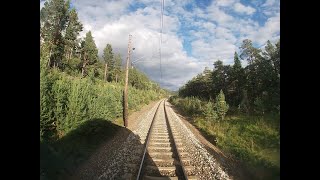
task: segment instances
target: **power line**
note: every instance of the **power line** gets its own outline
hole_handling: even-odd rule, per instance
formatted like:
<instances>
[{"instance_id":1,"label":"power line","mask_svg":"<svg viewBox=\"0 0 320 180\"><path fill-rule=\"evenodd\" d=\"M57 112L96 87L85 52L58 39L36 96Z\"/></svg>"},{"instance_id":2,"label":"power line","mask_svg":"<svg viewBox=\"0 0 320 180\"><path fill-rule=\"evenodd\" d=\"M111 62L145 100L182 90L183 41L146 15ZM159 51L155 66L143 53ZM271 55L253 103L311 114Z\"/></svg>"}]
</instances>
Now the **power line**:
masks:
<instances>
[{"instance_id":1,"label":"power line","mask_svg":"<svg viewBox=\"0 0 320 180\"><path fill-rule=\"evenodd\" d=\"M162 37L163 25L163 21L164 5L164 0L161 0L161 9L160 24L160 34L159 45L159 49L160 65L160 82L162 82L162 64L161 53Z\"/></svg>"}]
</instances>

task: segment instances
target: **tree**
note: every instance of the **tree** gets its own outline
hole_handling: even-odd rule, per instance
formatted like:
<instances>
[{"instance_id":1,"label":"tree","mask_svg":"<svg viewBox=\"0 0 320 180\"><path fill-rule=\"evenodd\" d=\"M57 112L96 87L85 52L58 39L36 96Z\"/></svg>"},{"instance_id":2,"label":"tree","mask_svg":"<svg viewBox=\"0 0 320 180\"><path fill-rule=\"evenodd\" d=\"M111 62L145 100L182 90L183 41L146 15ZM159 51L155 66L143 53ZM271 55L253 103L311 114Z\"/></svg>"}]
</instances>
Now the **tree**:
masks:
<instances>
[{"instance_id":1,"label":"tree","mask_svg":"<svg viewBox=\"0 0 320 180\"><path fill-rule=\"evenodd\" d=\"M70 1L65 2L64 0L50 0L45 2L44 7L40 11L40 35L44 42L44 43L49 44L49 55L50 59L49 59L48 63L50 67L58 67L61 60L64 54L64 38L62 34L65 32L67 22L69 21L68 11L70 6Z\"/></svg>"},{"instance_id":2,"label":"tree","mask_svg":"<svg viewBox=\"0 0 320 180\"><path fill-rule=\"evenodd\" d=\"M245 77L244 70L242 67L241 62L237 53L236 51L234 54L234 64L232 67L232 68L230 76L230 89L228 89L229 94L230 98L229 97L228 102L233 106L239 106L240 102L241 104L242 93L242 89L244 89L245 81Z\"/></svg>"},{"instance_id":3,"label":"tree","mask_svg":"<svg viewBox=\"0 0 320 180\"><path fill-rule=\"evenodd\" d=\"M224 94L222 90L220 90L220 92L216 98L216 101L215 106L216 110L219 120L224 120L224 118L229 108L228 104L226 103Z\"/></svg>"},{"instance_id":4,"label":"tree","mask_svg":"<svg viewBox=\"0 0 320 180\"><path fill-rule=\"evenodd\" d=\"M226 91L226 79L227 77L226 70L229 70L229 66L228 68L225 68L222 61L220 60L218 60L214 62L214 68L212 74L212 96L214 97L218 94L221 89L225 91Z\"/></svg>"},{"instance_id":5,"label":"tree","mask_svg":"<svg viewBox=\"0 0 320 180\"><path fill-rule=\"evenodd\" d=\"M244 39L246 40L243 40L242 45L241 44L240 48L242 52L240 55L241 58L247 60L249 65L253 64L258 61L261 60L262 57L260 53L261 53L261 50L254 47L253 46L252 41L248 39Z\"/></svg>"},{"instance_id":6,"label":"tree","mask_svg":"<svg viewBox=\"0 0 320 180\"><path fill-rule=\"evenodd\" d=\"M69 61L75 53L75 51L79 48L77 38L79 34L83 29L83 26L79 20L78 17L77 13L75 9L71 9L71 10L68 15L69 15L69 20L67 24L66 32L65 37L66 51L65 55L68 62Z\"/></svg>"},{"instance_id":7,"label":"tree","mask_svg":"<svg viewBox=\"0 0 320 180\"><path fill-rule=\"evenodd\" d=\"M261 80L259 72L259 65L261 65L261 60L262 62L263 58L261 55L261 50L254 47L251 40L245 39L240 47L241 51L240 57L247 60L248 64L249 65L245 68L246 74L246 79L247 81L245 89L247 90L248 96L249 107L248 108L250 112L252 112L254 105L254 101L256 97L258 97L261 90Z\"/></svg>"},{"instance_id":8,"label":"tree","mask_svg":"<svg viewBox=\"0 0 320 180\"><path fill-rule=\"evenodd\" d=\"M275 47L270 41L268 41L266 47L265 45L265 50L263 53L263 62L262 60L259 67L259 71L261 75L261 80L262 88L261 86L262 91L259 97L259 98L258 102L263 105L265 110L270 111L274 111L280 104L280 100L279 102L280 96L280 45L279 47L280 40L276 43Z\"/></svg>"},{"instance_id":9,"label":"tree","mask_svg":"<svg viewBox=\"0 0 320 180\"><path fill-rule=\"evenodd\" d=\"M81 58L82 60L82 76L85 76L87 73L87 66L95 64L98 60L98 50L95 43L91 33L91 31L90 30L87 34L86 32L86 36L84 40L81 44L82 50L81 48L82 52Z\"/></svg>"},{"instance_id":10,"label":"tree","mask_svg":"<svg viewBox=\"0 0 320 180\"><path fill-rule=\"evenodd\" d=\"M109 44L107 44L103 51L103 59L105 63L105 81L107 81L108 75L108 69L110 73L114 68L115 63L114 62L114 55L112 51L112 46Z\"/></svg>"},{"instance_id":11,"label":"tree","mask_svg":"<svg viewBox=\"0 0 320 180\"><path fill-rule=\"evenodd\" d=\"M212 102L209 101L204 107L203 114L206 119L207 120L212 121L213 119L213 121L218 119L218 116L215 110L214 111L214 106Z\"/></svg>"},{"instance_id":12,"label":"tree","mask_svg":"<svg viewBox=\"0 0 320 180\"><path fill-rule=\"evenodd\" d=\"M221 90L224 92L224 97L231 107L239 107L247 113L257 112L263 110L262 112L271 112L273 111L278 112L280 104L280 39L275 45L268 41L264 50L254 47L251 40L245 39L240 48L241 49L240 58L236 51L234 54L234 63L232 66L228 65L224 65L222 61L218 60L214 63L214 68L212 72L207 68L201 73L194 77L179 89L179 96L184 97L190 97L192 96L200 98L204 100L209 100L219 94ZM245 68L242 67L240 59L246 60L248 64Z\"/></svg>"},{"instance_id":13,"label":"tree","mask_svg":"<svg viewBox=\"0 0 320 180\"><path fill-rule=\"evenodd\" d=\"M121 69L122 61L120 53L119 55L118 53L115 57L115 64L114 69L115 77L115 81L118 82L119 77L121 73Z\"/></svg>"},{"instance_id":14,"label":"tree","mask_svg":"<svg viewBox=\"0 0 320 180\"><path fill-rule=\"evenodd\" d=\"M257 101L260 107L263 106L266 111L270 111L274 110L278 107L279 103L280 81L280 66L278 66L280 61L280 49L276 48L272 45L270 41L267 41L264 52L260 49L255 48L250 40L244 40L241 48L242 50L241 57L247 60L249 64L246 68L247 80L246 86L248 98L249 106L249 111L252 112L257 108L255 101Z\"/></svg>"}]
</instances>

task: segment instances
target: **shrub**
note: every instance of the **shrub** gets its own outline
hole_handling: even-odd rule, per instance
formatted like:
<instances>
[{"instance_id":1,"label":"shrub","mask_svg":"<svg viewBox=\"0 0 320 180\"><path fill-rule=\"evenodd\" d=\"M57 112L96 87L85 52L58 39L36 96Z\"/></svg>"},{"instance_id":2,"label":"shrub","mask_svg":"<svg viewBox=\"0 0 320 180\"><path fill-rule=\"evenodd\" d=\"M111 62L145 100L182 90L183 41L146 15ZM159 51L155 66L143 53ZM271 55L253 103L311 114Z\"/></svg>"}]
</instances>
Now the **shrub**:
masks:
<instances>
[{"instance_id":1,"label":"shrub","mask_svg":"<svg viewBox=\"0 0 320 180\"><path fill-rule=\"evenodd\" d=\"M224 94L222 90L221 90L217 97L216 98L215 108L218 116L219 121L220 120L224 120L224 118L229 108L228 104L226 103Z\"/></svg>"},{"instance_id":2,"label":"shrub","mask_svg":"<svg viewBox=\"0 0 320 180\"><path fill-rule=\"evenodd\" d=\"M40 81L40 140L42 141L51 139L57 136L60 138L86 121L97 118L111 120L122 116L122 96L123 86L119 83L107 83L102 80L89 76L85 78L73 77L65 73L55 69L47 69L46 64L45 57L41 58ZM154 90L140 90L133 87L129 87L128 96L129 110L137 110L144 104L162 97L164 95Z\"/></svg>"},{"instance_id":3,"label":"shrub","mask_svg":"<svg viewBox=\"0 0 320 180\"><path fill-rule=\"evenodd\" d=\"M205 105L203 112L203 115L207 121L210 120L208 121L213 121L218 119L218 116L214 109L214 107L213 103L209 102Z\"/></svg>"}]
</instances>

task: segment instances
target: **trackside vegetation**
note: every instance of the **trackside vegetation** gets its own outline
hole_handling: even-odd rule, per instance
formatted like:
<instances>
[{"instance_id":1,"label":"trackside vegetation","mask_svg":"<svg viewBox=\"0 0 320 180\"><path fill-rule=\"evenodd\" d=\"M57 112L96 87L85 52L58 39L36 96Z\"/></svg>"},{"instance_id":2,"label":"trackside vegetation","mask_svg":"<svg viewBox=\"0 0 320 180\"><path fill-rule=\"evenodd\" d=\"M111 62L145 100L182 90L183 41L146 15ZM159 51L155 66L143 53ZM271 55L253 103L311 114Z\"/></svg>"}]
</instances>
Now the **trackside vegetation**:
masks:
<instances>
[{"instance_id":1,"label":"trackside vegetation","mask_svg":"<svg viewBox=\"0 0 320 180\"><path fill-rule=\"evenodd\" d=\"M122 117L122 112L124 77L123 57L118 53L114 52L110 43L106 43L101 58L93 36L91 31L85 32L85 37L80 38L79 35L83 30L83 25L79 20L77 11L70 6L70 0L47 0L40 12L40 179L64 179L63 177L69 174L80 164L89 158L92 153L100 147L102 143L113 137L116 132L125 129L113 121ZM130 112L138 110L143 106L168 95L168 91L161 89L159 85L151 80L144 74L135 68L130 68L129 79L128 103Z\"/></svg>"},{"instance_id":2,"label":"trackside vegetation","mask_svg":"<svg viewBox=\"0 0 320 180\"><path fill-rule=\"evenodd\" d=\"M223 65L223 61L217 60L214 64L214 69L207 68L179 89L178 95L172 96L169 100L181 113L189 117L192 124L198 128L207 139L230 155L230 157L239 161L252 172L253 176L257 179L279 179L280 175L280 40L274 45L269 40L263 50L254 47L251 40L245 39L240 48L240 56L235 52L233 65ZM241 60L247 61L247 66L242 68Z\"/></svg>"}]
</instances>

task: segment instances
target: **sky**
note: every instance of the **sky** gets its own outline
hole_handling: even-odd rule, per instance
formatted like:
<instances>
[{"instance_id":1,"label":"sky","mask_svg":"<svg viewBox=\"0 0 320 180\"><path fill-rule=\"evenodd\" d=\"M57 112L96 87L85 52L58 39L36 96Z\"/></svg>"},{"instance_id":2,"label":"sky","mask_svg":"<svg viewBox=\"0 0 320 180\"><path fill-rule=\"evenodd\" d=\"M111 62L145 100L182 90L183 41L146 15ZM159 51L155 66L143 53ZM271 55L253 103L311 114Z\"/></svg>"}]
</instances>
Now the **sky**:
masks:
<instances>
[{"instance_id":1,"label":"sky","mask_svg":"<svg viewBox=\"0 0 320 180\"><path fill-rule=\"evenodd\" d=\"M202 72L205 67L213 68L213 63L219 59L225 64L233 65L233 60L234 52L239 52L239 47L244 39L251 39L255 47L263 47L269 39L274 44L280 37L280 0L171 0L164 0L163 28L162 29L162 41L160 44L161 0L71 0L71 6L75 8L84 27L83 33L82 31L79 37L84 37L86 32L91 31L101 56L104 48L107 43L111 44L115 53L120 53L123 61L126 61L129 34L132 34L132 46L136 49L132 52L131 59L137 68L145 73L153 80L160 84L161 87L171 90L177 90L193 77ZM160 58L159 47L161 43L161 62L162 78L160 71ZM44 6L44 1L40 1L40 8ZM242 61L243 67L247 62Z\"/></svg>"}]
</instances>

